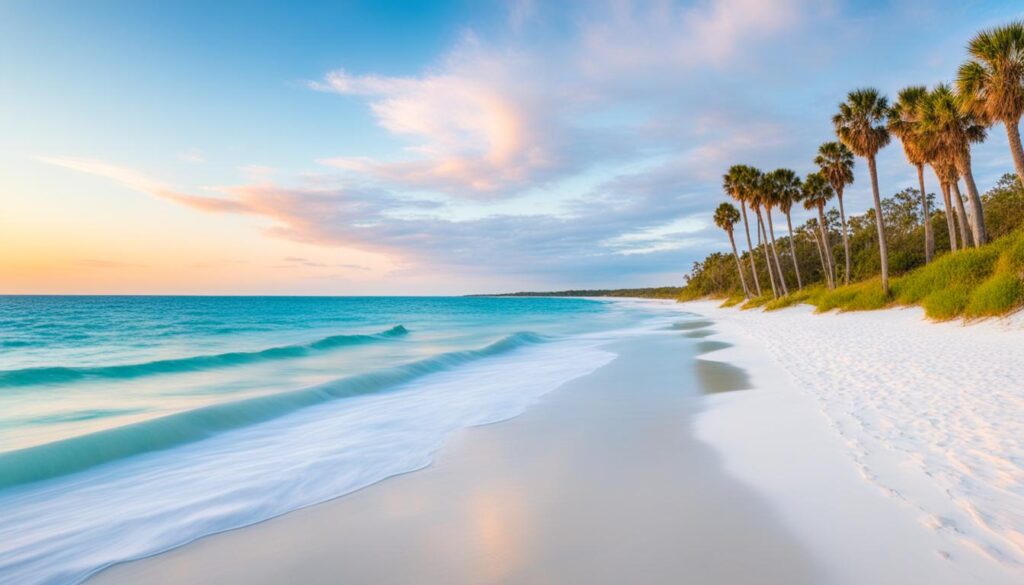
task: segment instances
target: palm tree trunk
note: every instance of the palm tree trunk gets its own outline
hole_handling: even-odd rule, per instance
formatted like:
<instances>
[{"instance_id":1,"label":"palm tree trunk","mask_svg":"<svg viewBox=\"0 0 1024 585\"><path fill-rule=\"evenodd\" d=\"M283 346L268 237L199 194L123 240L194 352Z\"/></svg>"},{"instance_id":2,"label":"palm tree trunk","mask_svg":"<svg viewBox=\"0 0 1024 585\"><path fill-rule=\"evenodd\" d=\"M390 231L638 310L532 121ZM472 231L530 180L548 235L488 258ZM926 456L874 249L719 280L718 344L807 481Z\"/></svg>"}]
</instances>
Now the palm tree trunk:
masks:
<instances>
[{"instance_id":1,"label":"palm tree trunk","mask_svg":"<svg viewBox=\"0 0 1024 585\"><path fill-rule=\"evenodd\" d=\"M888 270L888 262L887 245L878 184L876 162L875 158L873 155L868 158L868 163L872 186L873 199L876 218L876 225L879 241L879 249L881 265L881 271L882 287L885 294L889 295Z\"/></svg>"},{"instance_id":2,"label":"palm tree trunk","mask_svg":"<svg viewBox=\"0 0 1024 585\"><path fill-rule=\"evenodd\" d=\"M971 209L969 219L975 247L979 247L983 245L987 242L987 236L985 226L983 209L981 199L974 179L969 151L962 156L963 168L962 172L967 190L968 194L968 199Z\"/></svg>"},{"instance_id":3,"label":"palm tree trunk","mask_svg":"<svg viewBox=\"0 0 1024 585\"><path fill-rule=\"evenodd\" d=\"M956 252L958 247L957 244L956 227L954 218L955 212L952 206L952 202L950 194L950 185L946 182L941 182L941 188L943 196L945 208L945 213L951 251Z\"/></svg>"},{"instance_id":4,"label":"palm tree trunk","mask_svg":"<svg viewBox=\"0 0 1024 585\"><path fill-rule=\"evenodd\" d=\"M745 278L744 272L736 247L732 230L731 229L727 232L729 237L734 257L737 267L745 297L748 299L750 298L750 293Z\"/></svg>"},{"instance_id":5,"label":"palm tree trunk","mask_svg":"<svg viewBox=\"0 0 1024 585\"><path fill-rule=\"evenodd\" d=\"M966 211L964 207L962 195L959 189L958 180L951 183L951 197L954 201L955 208L957 215L957 221L960 233L960 249L972 246L969 235L969 231L967 227Z\"/></svg>"},{"instance_id":6,"label":"palm tree trunk","mask_svg":"<svg viewBox=\"0 0 1024 585\"><path fill-rule=\"evenodd\" d=\"M764 254L768 269L773 295L776 299L778 296L778 292L772 267L771 257L767 248L767 235L764 228L764 224L760 208L756 208L759 232L758 237Z\"/></svg>"},{"instance_id":7,"label":"palm tree trunk","mask_svg":"<svg viewBox=\"0 0 1024 585\"><path fill-rule=\"evenodd\" d=\"M761 297L761 289L758 275L755 263L754 250L749 231L749 225L747 219L747 212L745 202L741 199L741 206L742 214L748 247L749 260L757 296Z\"/></svg>"},{"instance_id":8,"label":"palm tree trunk","mask_svg":"<svg viewBox=\"0 0 1024 585\"><path fill-rule=\"evenodd\" d=\"M834 261L832 257L826 221L825 222L824 208L824 204L818 204L819 227L826 266L826 270L830 288L834 288L836 284L836 277Z\"/></svg>"},{"instance_id":9,"label":"palm tree trunk","mask_svg":"<svg viewBox=\"0 0 1024 585\"><path fill-rule=\"evenodd\" d=\"M802 290L802 280L795 251L794 238L791 220L791 210L786 211L787 224L789 235L789 245L793 264L796 276L798 286L798 290Z\"/></svg>"},{"instance_id":10,"label":"palm tree trunk","mask_svg":"<svg viewBox=\"0 0 1024 585\"><path fill-rule=\"evenodd\" d=\"M815 242L822 268L822 272L825 278L826 283L829 289L834 288L830 272L828 269L822 249L821 243L819 239L820 235L816 229L812 228L811 230L811 234Z\"/></svg>"},{"instance_id":11,"label":"palm tree trunk","mask_svg":"<svg viewBox=\"0 0 1024 585\"><path fill-rule=\"evenodd\" d=\"M844 284L849 285L849 276L851 272L851 267L850 250L848 238L848 233L843 202L843 193L841 189L837 193L837 198L840 212L844 250L845 271L844 274Z\"/></svg>"},{"instance_id":12,"label":"palm tree trunk","mask_svg":"<svg viewBox=\"0 0 1024 585\"><path fill-rule=\"evenodd\" d=\"M776 241L774 235L772 216L772 208L768 206L767 211L768 223L770 234L771 249L777 271L780 281L780 285L784 295L789 295L788 290L777 252Z\"/></svg>"},{"instance_id":13,"label":"palm tree trunk","mask_svg":"<svg viewBox=\"0 0 1024 585\"><path fill-rule=\"evenodd\" d=\"M925 190L923 164L916 164L920 188L923 213L923 218L925 237L925 249L926 263L931 262L934 254L935 245L933 236L926 189Z\"/></svg>"},{"instance_id":14,"label":"palm tree trunk","mask_svg":"<svg viewBox=\"0 0 1024 585\"><path fill-rule=\"evenodd\" d=\"M1024 148L1022 145L1019 127L1019 117L1015 120L1003 120L1007 131L1010 147L1015 166L1016 172L1022 185L1024 185Z\"/></svg>"}]
</instances>

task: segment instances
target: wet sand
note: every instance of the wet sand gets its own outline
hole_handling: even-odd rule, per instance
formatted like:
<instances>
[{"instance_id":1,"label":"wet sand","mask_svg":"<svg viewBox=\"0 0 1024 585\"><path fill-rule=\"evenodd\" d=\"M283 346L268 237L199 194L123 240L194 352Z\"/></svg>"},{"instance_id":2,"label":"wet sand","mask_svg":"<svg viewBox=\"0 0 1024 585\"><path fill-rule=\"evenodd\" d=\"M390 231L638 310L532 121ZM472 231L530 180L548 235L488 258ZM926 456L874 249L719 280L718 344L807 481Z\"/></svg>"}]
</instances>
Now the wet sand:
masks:
<instances>
[{"instance_id":1,"label":"wet sand","mask_svg":"<svg viewBox=\"0 0 1024 585\"><path fill-rule=\"evenodd\" d=\"M693 437L693 423L704 402L704 393L722 389L713 385L742 386L742 371L700 373L693 360L707 342L684 337L683 330L641 336L609 346L619 357L596 372L567 384L514 420L465 430L437 453L433 464L426 469L390 479L350 495L236 531L214 535L156 557L112 567L89 582L98 584L173 583L212 584L347 583L645 583L816 584L825 581L816 563L758 495L726 474L716 453Z\"/></svg>"}]
</instances>

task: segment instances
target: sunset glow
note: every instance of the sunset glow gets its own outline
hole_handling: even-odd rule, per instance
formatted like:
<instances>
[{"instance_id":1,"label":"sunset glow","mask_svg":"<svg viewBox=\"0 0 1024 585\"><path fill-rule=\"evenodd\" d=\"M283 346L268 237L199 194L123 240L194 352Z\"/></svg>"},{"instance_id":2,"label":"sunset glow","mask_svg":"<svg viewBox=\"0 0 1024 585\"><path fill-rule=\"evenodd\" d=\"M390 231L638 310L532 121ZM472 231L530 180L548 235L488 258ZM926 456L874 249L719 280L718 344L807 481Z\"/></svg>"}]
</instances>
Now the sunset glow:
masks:
<instances>
[{"instance_id":1,"label":"sunset glow","mask_svg":"<svg viewBox=\"0 0 1024 585\"><path fill-rule=\"evenodd\" d=\"M960 59L959 38L1003 14L999 6L872 6L792 0L771 6L748 0L689 3L611 3L590 7L522 1L479 8L473 3L409 7L382 5L319 6L303 12L293 28L279 26L278 8L256 8L235 26L236 37L223 39L217 22L240 17L227 7L210 12L199 2L121 11L116 3L45 10L25 3L4 8L0 57L11 90L0 95L0 247L0 282L7 293L430 294L537 288L677 285L691 263L719 245L711 216L723 166L732 161L800 167L809 148L830 131L827 114L853 79L888 86L912 73L930 84ZM980 149L979 183L989 186L1005 164L1005 137L994 134ZM886 185L913 186L897 149L888 149L879 161ZM900 54L886 54L883 40L894 33L905 38ZM856 204L868 202L867 185L856 183L847 196ZM946 38L912 32L940 26ZM888 64L885 74L870 69L879 58ZM856 39L836 33L860 25ZM739 75L754 91L735 91ZM855 49L860 58L837 67Z\"/></svg>"}]
</instances>

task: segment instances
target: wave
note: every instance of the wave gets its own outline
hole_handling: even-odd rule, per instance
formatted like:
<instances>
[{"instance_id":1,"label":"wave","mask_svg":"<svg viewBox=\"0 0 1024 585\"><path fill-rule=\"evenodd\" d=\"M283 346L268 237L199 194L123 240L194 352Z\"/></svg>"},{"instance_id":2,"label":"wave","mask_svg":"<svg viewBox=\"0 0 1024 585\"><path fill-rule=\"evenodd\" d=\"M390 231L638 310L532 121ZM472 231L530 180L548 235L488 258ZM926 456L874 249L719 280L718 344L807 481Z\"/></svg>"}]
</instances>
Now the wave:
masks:
<instances>
[{"instance_id":1,"label":"wave","mask_svg":"<svg viewBox=\"0 0 1024 585\"><path fill-rule=\"evenodd\" d=\"M27 347L33 345L33 342L20 340L2 340L0 343L0 348L14 348Z\"/></svg>"},{"instance_id":2,"label":"wave","mask_svg":"<svg viewBox=\"0 0 1024 585\"><path fill-rule=\"evenodd\" d=\"M295 358L347 346L363 345L406 335L408 331L404 326L398 325L390 329L376 334L365 335L337 335L326 337L309 344L282 346L251 352L233 352L211 355L204 355L131 364L91 367L37 367L14 370L0 371L0 388L72 382L84 379L130 379L161 374L190 372L243 365L267 361Z\"/></svg>"},{"instance_id":3,"label":"wave","mask_svg":"<svg viewBox=\"0 0 1024 585\"><path fill-rule=\"evenodd\" d=\"M400 366L336 380L308 388L213 405L76 437L0 454L0 490L38 481L59 477L130 457L194 442L225 432L274 419L307 407L344 398L383 392L420 377L453 368L477 360L543 341L544 337L528 332L519 332L479 349L450 352ZM340 343L323 340L316 343Z\"/></svg>"}]
</instances>

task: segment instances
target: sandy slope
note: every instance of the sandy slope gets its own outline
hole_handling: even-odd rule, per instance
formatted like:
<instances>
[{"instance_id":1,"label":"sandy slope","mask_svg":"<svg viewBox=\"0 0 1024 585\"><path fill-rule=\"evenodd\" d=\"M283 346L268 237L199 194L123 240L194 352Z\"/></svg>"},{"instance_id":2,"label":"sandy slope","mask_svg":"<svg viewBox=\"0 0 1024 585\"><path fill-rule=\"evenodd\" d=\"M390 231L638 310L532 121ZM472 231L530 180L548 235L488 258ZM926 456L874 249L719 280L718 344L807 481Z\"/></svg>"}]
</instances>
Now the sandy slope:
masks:
<instances>
[{"instance_id":1,"label":"sandy slope","mask_svg":"<svg viewBox=\"0 0 1024 585\"><path fill-rule=\"evenodd\" d=\"M930 543L937 557L950 561L972 574L986 573L992 564L992 579L1008 576L1024 578L1024 318L970 324L927 322L919 309L816 315L807 305L771 313L718 308L717 302L685 303L687 310L712 318L723 339L737 345L710 358L727 359L761 372L759 386L795 387L797 393L813 397L831 427L831 439L837 438L864 478L937 536ZM705 432L711 441L726 445L734 454L752 446L736 438L737 421L763 418L784 401L777 400L754 411L744 401L765 399L752 394L747 397L727 397ZM745 465L739 455L738 472L763 486L772 482L750 457ZM772 367L789 375L786 385L767 372ZM769 358L758 365L758 356Z\"/></svg>"}]
</instances>

